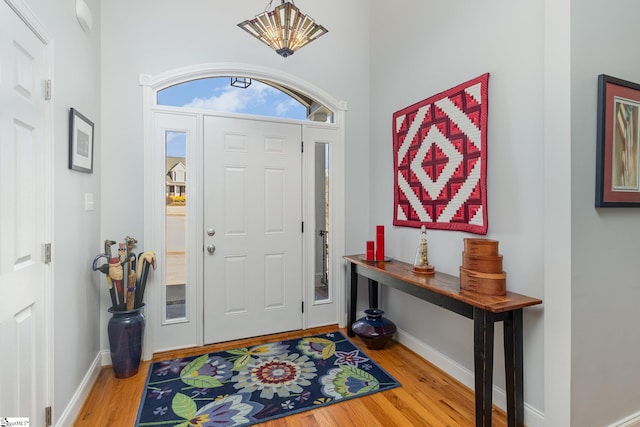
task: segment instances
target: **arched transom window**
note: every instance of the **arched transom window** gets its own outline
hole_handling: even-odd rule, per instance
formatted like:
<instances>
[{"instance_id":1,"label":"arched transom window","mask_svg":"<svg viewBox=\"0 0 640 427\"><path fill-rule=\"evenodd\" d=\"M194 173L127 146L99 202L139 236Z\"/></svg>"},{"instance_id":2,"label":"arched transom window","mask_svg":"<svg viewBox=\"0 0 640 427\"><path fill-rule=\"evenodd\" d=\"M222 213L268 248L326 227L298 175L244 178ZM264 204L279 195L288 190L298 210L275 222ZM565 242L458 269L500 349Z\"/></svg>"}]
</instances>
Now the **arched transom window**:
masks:
<instances>
[{"instance_id":1,"label":"arched transom window","mask_svg":"<svg viewBox=\"0 0 640 427\"><path fill-rule=\"evenodd\" d=\"M241 77L215 77L194 80L174 85L158 92L157 105L192 108L226 112L249 114L273 117L324 122L333 122L333 116L327 108L310 98L286 87L272 82Z\"/></svg>"}]
</instances>

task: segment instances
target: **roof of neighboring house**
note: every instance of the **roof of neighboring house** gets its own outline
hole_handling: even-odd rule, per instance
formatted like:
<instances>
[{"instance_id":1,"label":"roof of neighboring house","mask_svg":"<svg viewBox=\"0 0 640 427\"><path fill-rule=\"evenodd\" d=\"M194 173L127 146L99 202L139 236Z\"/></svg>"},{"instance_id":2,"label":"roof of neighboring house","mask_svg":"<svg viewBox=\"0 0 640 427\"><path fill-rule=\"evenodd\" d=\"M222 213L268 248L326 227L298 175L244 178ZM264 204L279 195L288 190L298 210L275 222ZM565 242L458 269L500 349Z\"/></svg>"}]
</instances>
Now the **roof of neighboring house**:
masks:
<instances>
[{"instance_id":1,"label":"roof of neighboring house","mask_svg":"<svg viewBox=\"0 0 640 427\"><path fill-rule=\"evenodd\" d=\"M170 185L182 184L183 186L185 183L185 181L174 181L171 177L170 172L177 168L183 168L186 172L186 158L178 157L166 157L166 183Z\"/></svg>"}]
</instances>

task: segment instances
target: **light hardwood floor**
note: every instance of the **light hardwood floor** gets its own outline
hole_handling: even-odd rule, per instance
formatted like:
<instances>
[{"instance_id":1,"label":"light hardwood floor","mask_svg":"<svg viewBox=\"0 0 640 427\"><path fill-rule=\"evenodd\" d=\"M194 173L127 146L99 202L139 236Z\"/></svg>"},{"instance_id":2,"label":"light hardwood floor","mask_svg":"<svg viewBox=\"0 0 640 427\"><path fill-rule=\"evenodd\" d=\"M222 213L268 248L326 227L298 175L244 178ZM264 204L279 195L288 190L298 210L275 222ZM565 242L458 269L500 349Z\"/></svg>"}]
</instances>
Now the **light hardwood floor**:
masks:
<instances>
[{"instance_id":1,"label":"light hardwood floor","mask_svg":"<svg viewBox=\"0 0 640 427\"><path fill-rule=\"evenodd\" d=\"M368 350L358 338L352 338L354 342L375 361L400 382L402 387L335 404L260 424L265 427L340 427L471 426L475 425L473 392L469 389L402 345L392 341L382 350ZM135 425L138 406L150 363L143 361L137 374L127 379L116 379L110 367L103 368L74 425L78 427L126 427ZM268 341L275 341L335 331L338 327L323 327L231 342L184 350L154 354L154 360L162 360L239 347L249 346ZM506 426L506 417L504 412L493 407L493 426Z\"/></svg>"}]
</instances>

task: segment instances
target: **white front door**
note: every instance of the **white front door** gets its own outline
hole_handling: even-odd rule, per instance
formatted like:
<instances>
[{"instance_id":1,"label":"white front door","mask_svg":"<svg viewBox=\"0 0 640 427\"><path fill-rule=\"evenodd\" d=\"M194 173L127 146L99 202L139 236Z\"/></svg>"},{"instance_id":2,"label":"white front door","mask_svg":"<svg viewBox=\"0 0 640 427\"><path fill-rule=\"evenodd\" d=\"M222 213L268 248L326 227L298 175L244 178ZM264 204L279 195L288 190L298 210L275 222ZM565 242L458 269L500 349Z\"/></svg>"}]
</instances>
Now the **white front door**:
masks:
<instances>
[{"instance_id":1,"label":"white front door","mask_svg":"<svg viewBox=\"0 0 640 427\"><path fill-rule=\"evenodd\" d=\"M0 417L29 417L31 426L43 425L46 383L45 320L44 284L46 275L43 255L45 228L45 157L47 150L45 144L46 104L43 90L46 77L46 47L4 1L0 1L0 187L2 191L0 214L0 342L2 346L0 353Z\"/></svg>"},{"instance_id":2,"label":"white front door","mask_svg":"<svg viewBox=\"0 0 640 427\"><path fill-rule=\"evenodd\" d=\"M204 116L204 307L204 336L205 344L298 329L302 329L302 155L301 151L302 125L247 119Z\"/></svg>"}]
</instances>

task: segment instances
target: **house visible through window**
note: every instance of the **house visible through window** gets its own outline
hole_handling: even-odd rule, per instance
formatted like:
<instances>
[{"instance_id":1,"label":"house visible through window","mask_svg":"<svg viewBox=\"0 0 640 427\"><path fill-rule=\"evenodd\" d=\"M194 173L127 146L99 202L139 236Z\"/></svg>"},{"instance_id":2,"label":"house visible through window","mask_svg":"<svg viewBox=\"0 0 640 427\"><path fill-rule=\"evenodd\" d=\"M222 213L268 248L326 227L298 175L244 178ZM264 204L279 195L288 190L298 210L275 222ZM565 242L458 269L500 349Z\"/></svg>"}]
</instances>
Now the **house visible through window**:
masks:
<instances>
[{"instance_id":1,"label":"house visible through window","mask_svg":"<svg viewBox=\"0 0 640 427\"><path fill-rule=\"evenodd\" d=\"M186 185L186 159L182 157L167 156L167 188L166 195L168 196L185 195Z\"/></svg>"}]
</instances>

